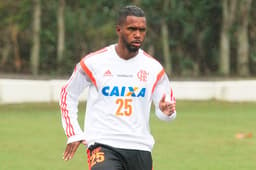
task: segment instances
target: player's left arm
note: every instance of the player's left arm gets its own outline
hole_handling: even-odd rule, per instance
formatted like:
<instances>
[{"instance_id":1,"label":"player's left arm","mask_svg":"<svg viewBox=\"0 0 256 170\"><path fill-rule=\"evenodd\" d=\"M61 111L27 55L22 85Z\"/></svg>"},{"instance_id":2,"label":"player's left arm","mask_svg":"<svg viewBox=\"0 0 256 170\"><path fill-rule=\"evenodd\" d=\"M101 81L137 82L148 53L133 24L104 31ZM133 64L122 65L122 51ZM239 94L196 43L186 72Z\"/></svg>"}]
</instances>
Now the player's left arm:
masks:
<instances>
[{"instance_id":1,"label":"player's left arm","mask_svg":"<svg viewBox=\"0 0 256 170\"><path fill-rule=\"evenodd\" d=\"M158 118L165 121L170 121L175 119L176 115L176 102L173 91L170 85L170 82L166 74L163 74L163 75L159 80L157 83L153 93L153 101L155 105L155 112Z\"/></svg>"},{"instance_id":2,"label":"player's left arm","mask_svg":"<svg viewBox=\"0 0 256 170\"><path fill-rule=\"evenodd\" d=\"M176 102L174 97L172 100L169 99L173 98L167 95L166 97L166 93L165 95L164 93L159 103L159 108L162 112L168 116L170 116L176 112Z\"/></svg>"}]
</instances>

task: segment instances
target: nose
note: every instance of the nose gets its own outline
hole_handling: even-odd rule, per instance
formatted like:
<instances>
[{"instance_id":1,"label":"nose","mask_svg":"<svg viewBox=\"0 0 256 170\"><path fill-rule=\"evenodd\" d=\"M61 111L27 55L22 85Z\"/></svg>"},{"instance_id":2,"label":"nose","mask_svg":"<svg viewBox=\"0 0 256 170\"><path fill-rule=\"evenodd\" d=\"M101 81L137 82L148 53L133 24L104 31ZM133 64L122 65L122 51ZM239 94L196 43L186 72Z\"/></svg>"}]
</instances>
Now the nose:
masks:
<instances>
[{"instance_id":1,"label":"nose","mask_svg":"<svg viewBox=\"0 0 256 170\"><path fill-rule=\"evenodd\" d=\"M134 37L136 38L140 38L141 37L141 33L139 29L138 29L134 31Z\"/></svg>"}]
</instances>

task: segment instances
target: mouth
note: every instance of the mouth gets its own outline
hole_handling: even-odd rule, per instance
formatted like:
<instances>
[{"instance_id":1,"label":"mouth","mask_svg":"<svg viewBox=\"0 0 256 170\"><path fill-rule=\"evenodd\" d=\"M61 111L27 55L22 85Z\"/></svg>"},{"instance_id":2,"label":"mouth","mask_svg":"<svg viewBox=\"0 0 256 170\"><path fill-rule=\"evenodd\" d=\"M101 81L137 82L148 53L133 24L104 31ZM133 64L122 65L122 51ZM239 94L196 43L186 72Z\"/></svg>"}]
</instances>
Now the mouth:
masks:
<instances>
[{"instance_id":1,"label":"mouth","mask_svg":"<svg viewBox=\"0 0 256 170\"><path fill-rule=\"evenodd\" d=\"M130 43L133 44L131 45L138 47L142 46L141 45L141 41L134 41Z\"/></svg>"}]
</instances>

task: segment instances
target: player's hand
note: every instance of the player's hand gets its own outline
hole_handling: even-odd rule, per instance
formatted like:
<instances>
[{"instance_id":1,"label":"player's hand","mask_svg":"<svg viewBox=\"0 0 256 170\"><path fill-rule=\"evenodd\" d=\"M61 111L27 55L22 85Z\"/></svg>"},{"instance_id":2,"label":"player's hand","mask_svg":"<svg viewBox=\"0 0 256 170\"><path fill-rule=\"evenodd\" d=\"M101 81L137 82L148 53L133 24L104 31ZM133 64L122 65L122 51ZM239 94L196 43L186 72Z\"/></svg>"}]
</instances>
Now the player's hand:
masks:
<instances>
[{"instance_id":1,"label":"player's hand","mask_svg":"<svg viewBox=\"0 0 256 170\"><path fill-rule=\"evenodd\" d=\"M164 94L161 99L159 103L159 107L162 112L168 116L171 116L176 110L176 103L175 99L170 101L171 102L169 102L165 100L166 96L165 94Z\"/></svg>"},{"instance_id":2,"label":"player's hand","mask_svg":"<svg viewBox=\"0 0 256 170\"><path fill-rule=\"evenodd\" d=\"M86 145L86 141L82 140L83 141L78 141L67 144L66 148L63 155L63 159L66 161L67 161L73 158L74 155L77 150L77 149L81 143L85 145Z\"/></svg>"}]
</instances>

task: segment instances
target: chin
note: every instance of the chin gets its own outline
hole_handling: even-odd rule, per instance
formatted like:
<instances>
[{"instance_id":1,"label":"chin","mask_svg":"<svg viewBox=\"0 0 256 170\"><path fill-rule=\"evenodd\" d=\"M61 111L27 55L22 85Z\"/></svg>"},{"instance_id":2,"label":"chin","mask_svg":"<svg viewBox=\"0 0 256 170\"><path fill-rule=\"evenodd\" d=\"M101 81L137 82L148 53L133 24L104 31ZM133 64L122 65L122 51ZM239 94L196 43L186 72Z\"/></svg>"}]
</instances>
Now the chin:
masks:
<instances>
[{"instance_id":1,"label":"chin","mask_svg":"<svg viewBox=\"0 0 256 170\"><path fill-rule=\"evenodd\" d=\"M130 52L137 52L140 48L141 47L129 46L128 49Z\"/></svg>"}]
</instances>

